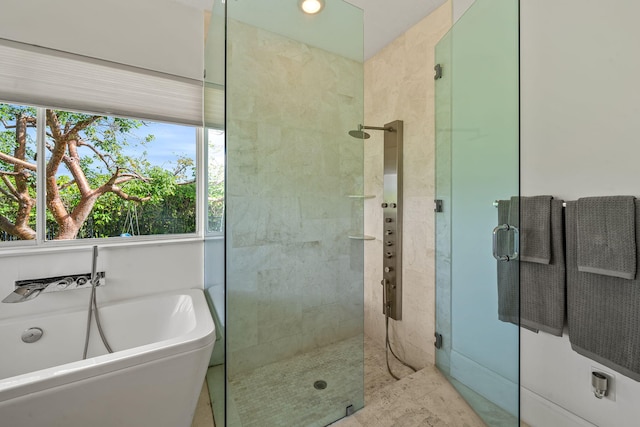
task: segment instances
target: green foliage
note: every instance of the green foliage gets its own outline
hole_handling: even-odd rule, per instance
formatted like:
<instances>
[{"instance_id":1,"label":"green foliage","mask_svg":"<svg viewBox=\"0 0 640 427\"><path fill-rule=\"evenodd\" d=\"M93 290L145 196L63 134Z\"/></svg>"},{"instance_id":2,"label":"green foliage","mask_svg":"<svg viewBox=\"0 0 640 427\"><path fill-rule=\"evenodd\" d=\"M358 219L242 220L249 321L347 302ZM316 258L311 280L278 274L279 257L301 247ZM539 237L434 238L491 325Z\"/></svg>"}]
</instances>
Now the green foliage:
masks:
<instances>
[{"instance_id":1,"label":"green foliage","mask_svg":"<svg viewBox=\"0 0 640 427\"><path fill-rule=\"evenodd\" d=\"M18 142L16 136L17 117L35 117L36 110L31 107L9 105L0 103L0 152L9 154L13 156L18 148ZM13 195L4 179L0 184L0 215L14 222L20 206L20 202ZM24 160L34 162L36 144L33 131L27 131L25 138L24 145L25 153ZM27 196L33 199L36 195L35 186L36 178L35 174L27 170L23 170L23 178L27 185ZM15 170L14 165L4 160L0 160L0 171L11 173ZM31 210L26 224L31 228L35 227L35 210ZM18 239L18 237L0 230L0 240L11 240ZM15 177L5 176L6 181L12 186L17 186Z\"/></svg>"},{"instance_id":2,"label":"green foliage","mask_svg":"<svg viewBox=\"0 0 640 427\"><path fill-rule=\"evenodd\" d=\"M207 205L207 228L209 232L224 232L224 226L223 222L224 218L225 199L224 166L220 165L213 165L209 164L209 173L207 189L208 202Z\"/></svg>"},{"instance_id":3,"label":"green foliage","mask_svg":"<svg viewBox=\"0 0 640 427\"><path fill-rule=\"evenodd\" d=\"M195 232L196 198L196 187L194 177L194 159L178 157L167 168L151 164L146 157L147 147L153 149L154 135L142 135L141 128L146 124L138 120L99 116L61 111L54 111L59 127L56 131L67 134L71 131L82 144L78 148L79 157L77 161L91 189L96 190L116 177L123 180L117 187L128 197L144 201L126 200L113 192L105 192L95 202L89 215L77 234L77 238L118 236L124 233L140 235ZM18 143L14 126L18 117L27 115L35 120L37 109L0 103L0 152L13 156ZM60 200L70 214L84 200L77 183L63 163L55 174ZM9 193L10 188L4 180L0 186L0 215L13 222L20 205ZM60 220L46 210L47 238L52 239L57 237L61 227ZM27 135L25 161L35 164L36 142L32 132ZM56 143L53 121L47 120L47 147L49 152ZM30 172L28 178L30 198L35 201L35 173ZM14 164L0 160L0 171L13 172ZM30 213L29 226L35 230L35 208ZM6 174L5 179L15 187L16 178ZM0 240L8 240L14 238L5 231Z\"/></svg>"}]
</instances>

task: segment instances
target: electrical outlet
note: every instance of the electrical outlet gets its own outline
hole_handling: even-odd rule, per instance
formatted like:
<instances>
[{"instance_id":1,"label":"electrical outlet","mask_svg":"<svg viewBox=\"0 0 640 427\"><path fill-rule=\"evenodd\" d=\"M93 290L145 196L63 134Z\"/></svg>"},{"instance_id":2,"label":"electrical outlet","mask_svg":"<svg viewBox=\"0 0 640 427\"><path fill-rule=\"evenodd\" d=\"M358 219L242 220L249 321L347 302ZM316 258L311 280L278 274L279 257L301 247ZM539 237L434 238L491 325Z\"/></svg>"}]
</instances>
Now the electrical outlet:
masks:
<instances>
[{"instance_id":1,"label":"electrical outlet","mask_svg":"<svg viewBox=\"0 0 640 427\"><path fill-rule=\"evenodd\" d=\"M602 367L591 366L588 373L588 383L590 390L594 391L593 390L591 383L592 372L598 372L606 376L608 380L607 385L607 395L602 398L607 399L611 401L616 401L616 388L617 384L616 380L615 375L606 369L600 368Z\"/></svg>"}]
</instances>

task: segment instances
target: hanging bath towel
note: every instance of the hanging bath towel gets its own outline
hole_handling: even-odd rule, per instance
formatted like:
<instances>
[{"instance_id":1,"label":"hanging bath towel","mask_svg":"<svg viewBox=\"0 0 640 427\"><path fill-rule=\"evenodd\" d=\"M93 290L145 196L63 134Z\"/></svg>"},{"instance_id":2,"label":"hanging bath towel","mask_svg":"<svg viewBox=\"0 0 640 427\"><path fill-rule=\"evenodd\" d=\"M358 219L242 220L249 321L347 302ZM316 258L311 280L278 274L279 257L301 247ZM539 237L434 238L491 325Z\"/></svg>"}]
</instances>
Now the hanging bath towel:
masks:
<instances>
[{"instance_id":1,"label":"hanging bath towel","mask_svg":"<svg viewBox=\"0 0 640 427\"><path fill-rule=\"evenodd\" d=\"M609 196L607 197L596 197L582 198L577 201L577 263L579 271L629 279L634 279L636 272L635 212L635 196Z\"/></svg>"},{"instance_id":2,"label":"hanging bath towel","mask_svg":"<svg viewBox=\"0 0 640 427\"><path fill-rule=\"evenodd\" d=\"M566 209L567 247L567 310L570 342L574 351L613 369L635 380L640 382L640 282L637 277L633 280L580 271L578 267L578 233L577 202L569 202ZM640 202L635 200L635 221L640 221ZM640 227L635 227L635 243L640 242ZM636 257L636 266L640 261Z\"/></svg>"},{"instance_id":3,"label":"hanging bath towel","mask_svg":"<svg viewBox=\"0 0 640 427\"><path fill-rule=\"evenodd\" d=\"M511 224L529 230L536 229L549 234L549 244L543 244L540 236L535 237L537 244L526 245L524 241L532 232L520 235L521 246L529 247L530 254L536 253L535 262L523 260L498 263L499 318L537 332L542 331L558 336L562 335L565 319L566 283L566 273L564 247L563 200L552 200L550 196L537 196L535 197L522 197L519 201L519 214L515 214L514 201L499 201L499 222L504 223L508 218ZM541 204L543 211L547 211L548 215L541 215L549 221L548 225L543 224L539 217ZM517 217L521 217L522 223L517 225ZM544 245L548 248L539 251ZM518 305L521 311L518 317ZM548 255L548 262L543 261ZM527 213L521 210L527 208Z\"/></svg>"}]
</instances>

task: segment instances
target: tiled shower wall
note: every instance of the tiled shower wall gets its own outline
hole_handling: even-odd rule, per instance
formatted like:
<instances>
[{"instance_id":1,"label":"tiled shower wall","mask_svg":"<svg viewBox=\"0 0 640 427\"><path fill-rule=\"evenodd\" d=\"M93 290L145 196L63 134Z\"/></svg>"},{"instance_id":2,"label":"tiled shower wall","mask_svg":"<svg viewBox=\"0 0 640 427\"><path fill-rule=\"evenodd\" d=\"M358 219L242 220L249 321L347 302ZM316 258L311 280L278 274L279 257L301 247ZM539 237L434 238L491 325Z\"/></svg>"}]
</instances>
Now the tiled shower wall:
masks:
<instances>
[{"instance_id":1,"label":"tiled shower wall","mask_svg":"<svg viewBox=\"0 0 640 427\"><path fill-rule=\"evenodd\" d=\"M362 285L363 241L349 239L348 234L363 233L363 200L346 197L363 193L363 142L349 137L347 132L362 122L363 64L230 19L228 25L227 114L227 318L228 368L231 375L249 370L363 333Z\"/></svg>"},{"instance_id":2,"label":"tiled shower wall","mask_svg":"<svg viewBox=\"0 0 640 427\"><path fill-rule=\"evenodd\" d=\"M376 127L395 120L404 120L404 218L403 241L403 312L401 321L390 320L391 340L400 356L417 368L435 362L433 340L435 319L434 260L434 214L433 210L435 141L434 122L434 47L451 25L451 3L448 1L441 6L365 63L365 123ZM365 334L384 346L385 320L382 310L382 289L380 282L382 275L382 209L383 137L381 132L372 132L372 138L365 143L365 193L377 196L365 201L365 234L375 236L377 240L365 242Z\"/></svg>"}]
</instances>

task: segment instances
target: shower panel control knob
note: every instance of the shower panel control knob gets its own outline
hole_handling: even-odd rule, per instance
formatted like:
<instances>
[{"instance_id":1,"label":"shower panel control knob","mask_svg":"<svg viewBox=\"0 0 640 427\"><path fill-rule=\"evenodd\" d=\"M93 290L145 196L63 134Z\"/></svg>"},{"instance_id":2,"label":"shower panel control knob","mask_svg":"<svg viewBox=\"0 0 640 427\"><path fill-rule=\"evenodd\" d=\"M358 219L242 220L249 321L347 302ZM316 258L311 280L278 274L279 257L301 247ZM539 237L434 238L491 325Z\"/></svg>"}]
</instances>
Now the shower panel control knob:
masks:
<instances>
[{"instance_id":1,"label":"shower panel control knob","mask_svg":"<svg viewBox=\"0 0 640 427\"><path fill-rule=\"evenodd\" d=\"M386 273L389 273L395 270L393 268L389 266L390 267L385 267L384 270Z\"/></svg>"},{"instance_id":2,"label":"shower panel control knob","mask_svg":"<svg viewBox=\"0 0 640 427\"><path fill-rule=\"evenodd\" d=\"M386 246L393 246L393 242L391 241L386 241Z\"/></svg>"},{"instance_id":3,"label":"shower panel control knob","mask_svg":"<svg viewBox=\"0 0 640 427\"><path fill-rule=\"evenodd\" d=\"M392 258L393 254L390 252L386 252L385 256L387 257L385 258Z\"/></svg>"},{"instance_id":4,"label":"shower panel control knob","mask_svg":"<svg viewBox=\"0 0 640 427\"><path fill-rule=\"evenodd\" d=\"M394 220L391 218L385 218L385 222L388 223L390 223Z\"/></svg>"},{"instance_id":5,"label":"shower panel control knob","mask_svg":"<svg viewBox=\"0 0 640 427\"><path fill-rule=\"evenodd\" d=\"M395 203L390 203L389 206L391 208L396 208L397 206L397 204Z\"/></svg>"},{"instance_id":6,"label":"shower panel control knob","mask_svg":"<svg viewBox=\"0 0 640 427\"><path fill-rule=\"evenodd\" d=\"M388 206L388 204L386 203L382 203L381 206L383 208L387 208Z\"/></svg>"},{"instance_id":7,"label":"shower panel control knob","mask_svg":"<svg viewBox=\"0 0 640 427\"><path fill-rule=\"evenodd\" d=\"M393 233L393 231L391 230L386 230L385 234L388 235L392 235Z\"/></svg>"}]
</instances>

